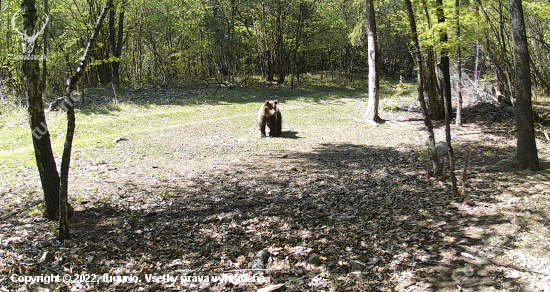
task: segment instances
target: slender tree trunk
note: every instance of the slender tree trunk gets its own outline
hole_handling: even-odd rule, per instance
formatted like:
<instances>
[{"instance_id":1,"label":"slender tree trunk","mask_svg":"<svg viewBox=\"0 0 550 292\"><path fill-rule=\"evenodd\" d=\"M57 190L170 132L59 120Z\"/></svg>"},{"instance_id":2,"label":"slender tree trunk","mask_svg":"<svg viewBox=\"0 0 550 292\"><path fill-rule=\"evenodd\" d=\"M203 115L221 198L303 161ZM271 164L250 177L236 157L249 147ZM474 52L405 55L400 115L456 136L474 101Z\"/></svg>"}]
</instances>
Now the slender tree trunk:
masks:
<instances>
[{"instance_id":1,"label":"slender tree trunk","mask_svg":"<svg viewBox=\"0 0 550 292\"><path fill-rule=\"evenodd\" d=\"M455 173L455 172L454 150L451 143L451 133L450 128L451 120L450 116L447 111L446 113L445 120L445 127L446 139L448 150L450 169L451 184L452 192L453 196L456 197L458 196L458 190L457 181ZM446 107L450 107L450 106L445 100L446 106Z\"/></svg>"},{"instance_id":2,"label":"slender tree trunk","mask_svg":"<svg viewBox=\"0 0 550 292\"><path fill-rule=\"evenodd\" d=\"M418 100L424 116L424 125L425 125L429 135L428 142L431 155L434 173L437 177L441 176L441 170L439 166L439 158L435 148L435 137L431 118L425 101L423 87L423 65L422 56L419 43L415 17L413 12L411 0L405 0L411 31L411 37L413 41L413 54L418 67L417 74L417 80L418 84L417 88L418 92Z\"/></svg>"},{"instance_id":3,"label":"slender tree trunk","mask_svg":"<svg viewBox=\"0 0 550 292\"><path fill-rule=\"evenodd\" d=\"M74 74L70 77L68 79L66 83L66 91L69 97L66 101L67 107L67 130L61 166L61 190L59 198L60 208L60 227L58 239L61 241L70 238L67 213L68 182L70 163L75 126L75 117L74 104L78 101L78 97L73 94L76 89L76 85L79 80L83 76L90 58L89 53L94 43L106 15L106 12L112 5L113 0L108 0L100 14L87 44L85 51L80 60Z\"/></svg>"},{"instance_id":4,"label":"slender tree trunk","mask_svg":"<svg viewBox=\"0 0 550 292\"><path fill-rule=\"evenodd\" d=\"M23 61L23 72L25 77L26 93L28 101L28 110L36 161L42 185L46 207L46 218L55 220L58 215L59 177L51 145L50 135L48 130L44 112L41 87L39 61L32 58ZM36 0L23 0L21 4L24 31L29 32L34 32L36 25ZM25 48L22 55L29 56L34 55L34 50L35 46L28 47L25 41Z\"/></svg>"},{"instance_id":5,"label":"slender tree trunk","mask_svg":"<svg viewBox=\"0 0 550 292\"><path fill-rule=\"evenodd\" d=\"M378 116L379 93L379 59L377 45L376 23L374 5L373 0L366 0L367 31L368 49L368 60L369 74L368 72L369 84L368 86L369 96L365 116L368 123L377 124L383 123L383 120Z\"/></svg>"},{"instance_id":6,"label":"slender tree trunk","mask_svg":"<svg viewBox=\"0 0 550 292\"><path fill-rule=\"evenodd\" d=\"M474 78L474 79L476 83L479 81L479 74L478 70L479 66L479 42L477 39L476 44L475 61Z\"/></svg>"},{"instance_id":7,"label":"slender tree trunk","mask_svg":"<svg viewBox=\"0 0 550 292\"><path fill-rule=\"evenodd\" d=\"M524 169L528 168L535 171L539 169L539 163L535 138L531 100L531 84L529 60L529 53L525 25L522 4L522 0L510 0L509 5L510 23L514 46L515 81L515 85L516 103L515 101L516 113L517 147L515 159L513 161L513 167L520 169Z\"/></svg>"},{"instance_id":8,"label":"slender tree trunk","mask_svg":"<svg viewBox=\"0 0 550 292\"><path fill-rule=\"evenodd\" d=\"M441 71L442 75L442 86L441 90L442 90L445 107L446 115L448 114L451 120L453 115L452 108L451 97L452 99L451 93L450 70L450 62L447 49L443 48L441 51L440 64L439 62L438 66ZM443 5L442 0L436 0L438 23L445 23L446 19L443 9ZM448 36L446 30L440 31L440 40L443 46L448 42Z\"/></svg>"},{"instance_id":9,"label":"slender tree trunk","mask_svg":"<svg viewBox=\"0 0 550 292\"><path fill-rule=\"evenodd\" d=\"M48 45L48 29L49 25L47 23L44 29L42 37L43 39L43 53L42 66L42 70L41 91L44 92L46 88L47 76L47 60L46 60ZM44 0L44 12L47 16L49 13L49 7L48 0Z\"/></svg>"},{"instance_id":10,"label":"slender tree trunk","mask_svg":"<svg viewBox=\"0 0 550 292\"><path fill-rule=\"evenodd\" d=\"M455 0L455 5L457 26L456 37L458 43L457 54L457 67L458 75L457 90L458 100L457 104L456 125L458 126L462 126L462 108L463 104L462 91L462 64L461 45L460 34L461 36L460 17L460 12L459 8L460 2L459 0Z\"/></svg>"},{"instance_id":11,"label":"slender tree trunk","mask_svg":"<svg viewBox=\"0 0 550 292\"><path fill-rule=\"evenodd\" d=\"M486 48L497 71L497 77L502 85L501 92L507 92L507 96L513 96L513 86L509 74L512 70L512 65L508 60L507 44L506 38L507 38L504 27L505 25L505 18L502 7L502 1L499 0L499 8L498 6L500 33L496 28L491 26L493 34L498 43L499 50L493 51L488 31L485 33L486 41ZM478 14L481 9L487 22L488 23L493 23L482 3L481 0L477 0L476 13L476 18L479 19Z\"/></svg>"},{"instance_id":12,"label":"slender tree trunk","mask_svg":"<svg viewBox=\"0 0 550 292\"><path fill-rule=\"evenodd\" d=\"M293 52L293 64L294 64L292 72L291 81L291 89L294 89L294 78L296 77L297 80L296 83L299 83L299 74L298 70L299 66L298 57L298 50L301 44L302 40L301 41L303 26L303 22L304 22L303 18L308 16L304 14L308 12L305 10L309 8L303 3L300 3L300 7L299 16L297 23L295 38L295 44Z\"/></svg>"},{"instance_id":13,"label":"slender tree trunk","mask_svg":"<svg viewBox=\"0 0 550 292\"><path fill-rule=\"evenodd\" d=\"M111 62L112 82L114 86L119 86L120 81L120 72L119 74L120 63L119 59L121 55L123 40L124 11L119 13L118 26L118 35L116 28L116 8L114 5L110 11L109 23L111 55L117 59Z\"/></svg>"},{"instance_id":14,"label":"slender tree trunk","mask_svg":"<svg viewBox=\"0 0 550 292\"><path fill-rule=\"evenodd\" d=\"M450 170L452 193L454 197L458 196L457 180L454 169L454 155L451 143L451 136L450 125L453 113L452 110L451 89L450 76L450 63L447 49L443 48L441 51L440 63L438 65L442 73L442 89L445 108L445 129L449 160L450 166ZM442 0L436 0L438 21L440 23L444 23L446 20L444 13ZM447 43L448 39L447 32L444 30L440 32L440 40L443 46Z\"/></svg>"},{"instance_id":15,"label":"slender tree trunk","mask_svg":"<svg viewBox=\"0 0 550 292\"><path fill-rule=\"evenodd\" d=\"M278 77L278 83L283 84L286 78L285 54L286 56L285 49L284 41L283 22L283 8L280 6L282 5L280 2L279 7L277 22L277 30L276 53L276 65Z\"/></svg>"},{"instance_id":16,"label":"slender tree trunk","mask_svg":"<svg viewBox=\"0 0 550 292\"><path fill-rule=\"evenodd\" d=\"M497 38L499 42L501 49L501 58L496 62L503 62L506 72L505 76L501 73L500 72L501 77L499 78L504 85L505 83L504 89L508 88L502 92L508 91L508 97L513 95L512 89L513 85L509 77L509 74L512 70L512 65L510 61L508 51L507 44L507 40L505 28L505 14L504 16L505 7L502 1L499 0L499 13L500 33L500 37ZM503 70L497 69L501 72ZM498 65L502 68L503 66Z\"/></svg>"},{"instance_id":17,"label":"slender tree trunk","mask_svg":"<svg viewBox=\"0 0 550 292\"><path fill-rule=\"evenodd\" d=\"M67 130L66 137L62 159L61 166L61 175L59 200L60 214L60 224L58 240L62 241L70 238L69 228L68 221L68 210L67 206L68 202L68 179L69 173L70 159L72 147L72 141L74 136L75 122L75 118L74 105L68 106L67 115Z\"/></svg>"}]
</instances>

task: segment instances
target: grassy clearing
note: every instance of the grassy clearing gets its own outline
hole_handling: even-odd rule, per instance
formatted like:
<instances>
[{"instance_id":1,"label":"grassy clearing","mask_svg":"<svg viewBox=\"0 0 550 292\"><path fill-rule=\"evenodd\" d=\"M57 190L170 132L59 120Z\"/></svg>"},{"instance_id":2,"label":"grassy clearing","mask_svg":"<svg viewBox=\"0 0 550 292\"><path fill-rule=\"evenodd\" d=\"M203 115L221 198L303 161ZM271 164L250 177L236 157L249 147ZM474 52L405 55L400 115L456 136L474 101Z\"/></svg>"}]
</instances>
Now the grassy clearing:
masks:
<instances>
[{"instance_id":1,"label":"grassy clearing","mask_svg":"<svg viewBox=\"0 0 550 292\"><path fill-rule=\"evenodd\" d=\"M326 120L334 121L334 117L345 124L329 127L336 129L350 126L350 119L342 118L349 116L360 117L362 103L365 99L364 88L351 88L332 84L325 86L309 86L293 91L286 88L267 89L259 88L236 90L221 90L214 94L214 90L197 91L163 90L121 90L117 95L122 101L115 104L107 102L112 93L107 90L91 91L85 99L86 104L76 112L77 125L75 133L74 145L75 159L93 157L98 149L107 149L115 147L115 137L125 137L131 139L147 133L161 132L172 129L187 128L199 135L208 135L216 131L231 135L235 139L256 138L256 112L264 99L279 99L284 115L284 128L288 131L292 130L304 133L326 132ZM34 167L34 155L26 111L6 110L0 109L4 114L0 116L0 164L6 169L20 170ZM54 152L60 156L65 138L66 118L64 112L53 111L46 114ZM411 101L410 90L403 90L404 85L385 83L383 87L382 99L391 100L386 108L390 109L403 101L394 97L408 94L407 99ZM88 104L86 98L90 100L99 99L100 103ZM346 101L337 100L349 96L355 97ZM9 177L12 172L2 174Z\"/></svg>"}]
</instances>

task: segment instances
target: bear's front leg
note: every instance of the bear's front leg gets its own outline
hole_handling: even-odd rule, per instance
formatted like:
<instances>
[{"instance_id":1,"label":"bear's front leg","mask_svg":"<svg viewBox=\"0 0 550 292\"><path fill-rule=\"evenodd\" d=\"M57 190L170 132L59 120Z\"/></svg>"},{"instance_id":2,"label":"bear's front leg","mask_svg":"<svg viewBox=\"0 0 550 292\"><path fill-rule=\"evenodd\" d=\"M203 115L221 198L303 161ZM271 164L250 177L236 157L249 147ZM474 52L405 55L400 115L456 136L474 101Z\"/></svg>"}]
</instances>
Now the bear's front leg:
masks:
<instances>
[{"instance_id":1,"label":"bear's front leg","mask_svg":"<svg viewBox=\"0 0 550 292\"><path fill-rule=\"evenodd\" d=\"M262 122L260 122L259 125L261 133L261 138L265 138L266 136L265 127L266 129L266 123Z\"/></svg>"}]
</instances>

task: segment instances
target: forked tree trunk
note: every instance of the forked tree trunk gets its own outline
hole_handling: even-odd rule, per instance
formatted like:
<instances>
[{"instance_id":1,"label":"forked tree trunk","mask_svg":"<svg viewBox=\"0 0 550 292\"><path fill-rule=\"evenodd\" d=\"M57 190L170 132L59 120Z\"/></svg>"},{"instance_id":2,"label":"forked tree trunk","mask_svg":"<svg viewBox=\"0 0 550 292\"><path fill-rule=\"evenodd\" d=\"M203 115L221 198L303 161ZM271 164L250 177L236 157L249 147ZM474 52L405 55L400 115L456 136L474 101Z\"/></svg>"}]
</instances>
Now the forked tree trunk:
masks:
<instances>
[{"instance_id":1,"label":"forked tree trunk","mask_svg":"<svg viewBox=\"0 0 550 292\"><path fill-rule=\"evenodd\" d=\"M539 169L539 163L535 138L531 100L531 85L529 59L529 53L525 25L521 0L509 0L510 25L514 44L515 84L516 103L515 101L516 113L517 147L516 155L513 161L513 167L520 169L524 169L528 168L535 171Z\"/></svg>"},{"instance_id":2,"label":"forked tree trunk","mask_svg":"<svg viewBox=\"0 0 550 292\"><path fill-rule=\"evenodd\" d=\"M369 96L365 116L366 122L373 124L379 124L385 122L378 116L379 94L379 59L377 45L376 23L374 5L373 0L366 0L367 33L368 49L368 65L369 69L368 78L368 91Z\"/></svg>"}]
</instances>

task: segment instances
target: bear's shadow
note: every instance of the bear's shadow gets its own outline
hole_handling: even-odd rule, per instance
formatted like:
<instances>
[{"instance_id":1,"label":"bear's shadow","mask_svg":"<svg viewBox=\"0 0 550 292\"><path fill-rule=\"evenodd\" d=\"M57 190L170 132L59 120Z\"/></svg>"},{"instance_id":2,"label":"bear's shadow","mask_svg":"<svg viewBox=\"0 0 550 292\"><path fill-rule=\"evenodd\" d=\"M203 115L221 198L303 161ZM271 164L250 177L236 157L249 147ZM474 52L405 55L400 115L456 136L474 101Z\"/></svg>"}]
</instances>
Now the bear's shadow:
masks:
<instances>
[{"instance_id":1,"label":"bear's shadow","mask_svg":"<svg viewBox=\"0 0 550 292\"><path fill-rule=\"evenodd\" d=\"M283 131L280 136L282 138L292 139L296 139L301 138L297 136L298 132L290 131Z\"/></svg>"}]
</instances>

